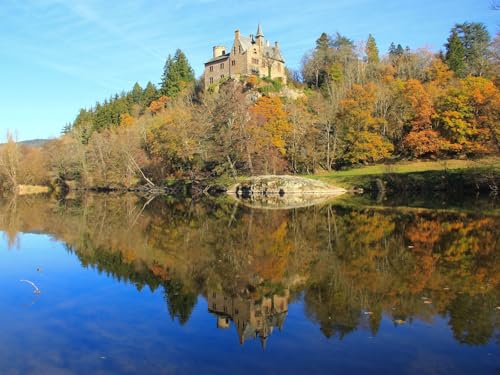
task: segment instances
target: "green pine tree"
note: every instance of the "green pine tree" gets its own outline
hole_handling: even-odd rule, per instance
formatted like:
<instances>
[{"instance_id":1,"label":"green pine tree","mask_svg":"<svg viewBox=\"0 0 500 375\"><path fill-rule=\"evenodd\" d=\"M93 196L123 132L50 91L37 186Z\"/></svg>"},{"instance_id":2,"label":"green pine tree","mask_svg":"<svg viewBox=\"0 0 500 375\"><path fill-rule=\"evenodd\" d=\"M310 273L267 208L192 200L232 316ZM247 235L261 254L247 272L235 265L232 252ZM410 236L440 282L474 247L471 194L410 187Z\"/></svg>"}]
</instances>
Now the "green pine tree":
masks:
<instances>
[{"instance_id":1,"label":"green pine tree","mask_svg":"<svg viewBox=\"0 0 500 375\"><path fill-rule=\"evenodd\" d=\"M456 31L452 31L452 33L448 39L448 43L446 45L447 50L445 57L445 61L451 70L453 70L458 77L464 77L467 73L465 61L465 50L463 44Z\"/></svg>"},{"instance_id":2,"label":"green pine tree","mask_svg":"<svg viewBox=\"0 0 500 375\"><path fill-rule=\"evenodd\" d=\"M141 104L143 99L143 90L139 83L136 82L133 87L131 92L130 93L130 98L132 103L135 104Z\"/></svg>"},{"instance_id":3,"label":"green pine tree","mask_svg":"<svg viewBox=\"0 0 500 375\"><path fill-rule=\"evenodd\" d=\"M161 84L161 94L169 97L174 98L190 83L195 81L194 72L189 63L184 53L178 48L173 58L169 55L165 64Z\"/></svg>"},{"instance_id":4,"label":"green pine tree","mask_svg":"<svg viewBox=\"0 0 500 375\"><path fill-rule=\"evenodd\" d=\"M316 41L316 49L319 50L325 51L326 50L330 47L330 43L331 43L329 36L325 33L323 32L320 37Z\"/></svg>"},{"instance_id":5,"label":"green pine tree","mask_svg":"<svg viewBox=\"0 0 500 375\"><path fill-rule=\"evenodd\" d=\"M366 52L368 64L378 64L380 60L379 59L379 51L374 37L370 34L369 34L366 46L365 52Z\"/></svg>"},{"instance_id":6,"label":"green pine tree","mask_svg":"<svg viewBox=\"0 0 500 375\"><path fill-rule=\"evenodd\" d=\"M154 99L155 101L158 97L158 91L156 87L152 82L148 82L145 89L144 88L143 97L143 105L145 106L149 106Z\"/></svg>"},{"instance_id":7,"label":"green pine tree","mask_svg":"<svg viewBox=\"0 0 500 375\"><path fill-rule=\"evenodd\" d=\"M394 42L391 42L390 46L388 50L388 52L390 56L394 56L396 53L396 47Z\"/></svg>"},{"instance_id":8,"label":"green pine tree","mask_svg":"<svg viewBox=\"0 0 500 375\"><path fill-rule=\"evenodd\" d=\"M463 45L464 65L465 75L470 74L477 76L482 76L486 71L488 67L490 58L490 49L489 51L490 36L484 24L480 23L472 23L467 22L460 24L456 24L451 31L451 37L455 33Z\"/></svg>"}]
</instances>

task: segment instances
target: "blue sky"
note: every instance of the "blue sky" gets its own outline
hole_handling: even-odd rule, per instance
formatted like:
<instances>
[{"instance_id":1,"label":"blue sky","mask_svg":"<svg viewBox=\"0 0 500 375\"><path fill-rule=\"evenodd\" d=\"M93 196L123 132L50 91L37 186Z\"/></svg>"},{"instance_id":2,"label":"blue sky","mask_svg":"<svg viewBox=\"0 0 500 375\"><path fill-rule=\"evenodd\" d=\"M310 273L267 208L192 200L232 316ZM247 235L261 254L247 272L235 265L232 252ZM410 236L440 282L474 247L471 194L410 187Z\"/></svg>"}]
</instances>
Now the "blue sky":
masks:
<instances>
[{"instance_id":1,"label":"blue sky","mask_svg":"<svg viewBox=\"0 0 500 375\"><path fill-rule=\"evenodd\" d=\"M321 32L332 34L338 31L356 41L364 40L370 32L374 35L381 51L385 52L392 41L415 48L426 47L436 50L442 48L451 27L457 22L470 21L485 23L492 35L499 30L500 13L490 10L491 0L423 0L417 1L383 0L252 0L227 1L221 0L105 0L0 0L0 140L4 139L7 129L16 131L19 140L58 136L65 123L72 121L81 107L90 107L97 101L123 90L128 90L137 81L144 86L147 81L159 82L166 56L180 47L186 53L197 75L202 74L203 62L211 56L213 44L231 44L235 29L239 28L244 35L255 33L257 24L261 22L266 38L279 41L288 66L297 70L304 53L311 49Z\"/></svg>"}]
</instances>

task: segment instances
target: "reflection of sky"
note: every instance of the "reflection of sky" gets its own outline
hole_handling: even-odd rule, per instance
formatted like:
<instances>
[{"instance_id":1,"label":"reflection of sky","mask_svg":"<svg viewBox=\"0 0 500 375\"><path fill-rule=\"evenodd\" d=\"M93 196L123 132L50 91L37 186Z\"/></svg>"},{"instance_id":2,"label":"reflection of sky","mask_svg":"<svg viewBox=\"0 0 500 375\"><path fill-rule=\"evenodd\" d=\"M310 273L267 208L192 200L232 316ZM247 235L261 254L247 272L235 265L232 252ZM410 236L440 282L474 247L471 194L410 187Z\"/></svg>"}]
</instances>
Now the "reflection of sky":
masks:
<instances>
[{"instance_id":1,"label":"reflection of sky","mask_svg":"<svg viewBox=\"0 0 500 375\"><path fill-rule=\"evenodd\" d=\"M419 373L436 371L442 373L493 373L498 360L498 349L492 344L480 347L460 345L453 339L445 319L436 316L432 324L417 321L409 325L396 326L387 318L383 318L379 332L374 338L368 329L361 328L341 340L324 338L317 324L305 317L303 301L291 303L282 333L275 330L269 339L267 349L263 351L258 340L249 341L243 346L239 345L235 328L224 330L216 329L216 317L208 313L206 300L200 297L188 322L183 327L169 317L161 288L152 293L146 286L140 293L133 285L117 281L92 269L82 268L76 255L67 253L62 244L44 235L25 234L20 236L19 248L8 250L4 238L0 243L0 374L48 373L53 374L127 374L198 373L197 369L203 368L202 374L268 373L311 374L339 372L374 373ZM34 296L31 286L19 282L20 278L34 281L43 292L40 296ZM42 274L35 270L42 266Z\"/></svg>"}]
</instances>

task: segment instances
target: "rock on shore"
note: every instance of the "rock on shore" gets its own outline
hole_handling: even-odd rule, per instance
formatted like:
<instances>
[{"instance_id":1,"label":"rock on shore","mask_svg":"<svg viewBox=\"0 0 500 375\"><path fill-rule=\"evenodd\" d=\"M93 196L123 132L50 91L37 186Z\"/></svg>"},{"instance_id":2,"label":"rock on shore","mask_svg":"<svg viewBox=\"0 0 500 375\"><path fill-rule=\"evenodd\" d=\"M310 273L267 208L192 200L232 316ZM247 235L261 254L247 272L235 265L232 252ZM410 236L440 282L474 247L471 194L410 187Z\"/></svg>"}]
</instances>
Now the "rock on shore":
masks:
<instances>
[{"instance_id":1,"label":"rock on shore","mask_svg":"<svg viewBox=\"0 0 500 375\"><path fill-rule=\"evenodd\" d=\"M344 194L346 190L339 187L330 185L324 182L303 177L284 175L266 175L251 177L230 187L228 193L240 196L265 195L271 195L275 194L282 195L294 194L307 195L323 195L334 196Z\"/></svg>"}]
</instances>

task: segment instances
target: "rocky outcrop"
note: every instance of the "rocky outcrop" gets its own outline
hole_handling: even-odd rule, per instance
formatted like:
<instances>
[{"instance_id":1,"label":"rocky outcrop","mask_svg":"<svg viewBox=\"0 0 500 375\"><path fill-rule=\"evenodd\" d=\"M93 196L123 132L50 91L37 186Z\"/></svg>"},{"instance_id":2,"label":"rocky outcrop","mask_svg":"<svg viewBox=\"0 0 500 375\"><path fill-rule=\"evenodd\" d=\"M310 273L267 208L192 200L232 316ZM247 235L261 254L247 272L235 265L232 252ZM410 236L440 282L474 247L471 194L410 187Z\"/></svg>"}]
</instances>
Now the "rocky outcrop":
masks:
<instances>
[{"instance_id":1,"label":"rocky outcrop","mask_svg":"<svg viewBox=\"0 0 500 375\"><path fill-rule=\"evenodd\" d=\"M259 195L321 195L336 196L345 193L345 189L327 184L321 181L295 176L279 175L266 175L262 176L251 177L234 185L228 189L228 193L234 194L240 197L249 197Z\"/></svg>"}]
</instances>

